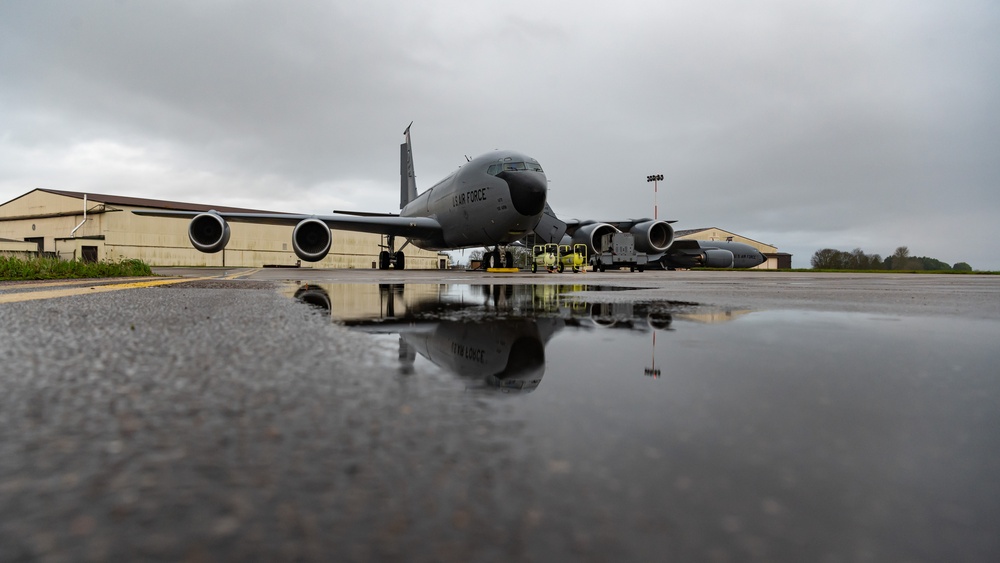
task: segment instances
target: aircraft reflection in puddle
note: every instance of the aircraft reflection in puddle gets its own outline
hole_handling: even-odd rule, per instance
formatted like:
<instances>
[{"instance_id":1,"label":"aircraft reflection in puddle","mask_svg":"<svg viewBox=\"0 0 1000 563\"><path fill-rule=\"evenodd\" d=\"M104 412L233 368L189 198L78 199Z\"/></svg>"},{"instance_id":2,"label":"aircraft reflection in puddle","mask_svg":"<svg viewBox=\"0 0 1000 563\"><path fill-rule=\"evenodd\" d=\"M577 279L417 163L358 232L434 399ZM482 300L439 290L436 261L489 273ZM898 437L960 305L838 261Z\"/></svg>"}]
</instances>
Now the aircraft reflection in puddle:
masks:
<instances>
[{"instance_id":1,"label":"aircraft reflection in puddle","mask_svg":"<svg viewBox=\"0 0 1000 563\"><path fill-rule=\"evenodd\" d=\"M531 392L540 384L545 368L545 346L555 333L567 327L586 329L613 328L640 331L670 330L673 310L692 304L608 302L591 303L575 292L602 289L579 285L521 285L331 284L301 286L294 293L295 298L328 311L333 319L353 330L379 334L398 334L400 339L400 360L406 372L411 372L417 353L456 375L482 381L483 387L508 392Z\"/></svg>"}]
</instances>

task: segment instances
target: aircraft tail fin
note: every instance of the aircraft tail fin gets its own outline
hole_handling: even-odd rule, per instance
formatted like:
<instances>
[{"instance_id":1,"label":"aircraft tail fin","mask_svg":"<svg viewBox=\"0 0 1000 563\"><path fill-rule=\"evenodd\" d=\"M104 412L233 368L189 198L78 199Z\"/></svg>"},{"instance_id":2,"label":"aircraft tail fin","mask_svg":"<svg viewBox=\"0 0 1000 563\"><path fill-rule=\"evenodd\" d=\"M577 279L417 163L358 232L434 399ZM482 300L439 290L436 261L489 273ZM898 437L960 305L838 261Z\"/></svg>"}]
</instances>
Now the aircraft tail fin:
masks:
<instances>
[{"instance_id":1,"label":"aircraft tail fin","mask_svg":"<svg viewBox=\"0 0 1000 563\"><path fill-rule=\"evenodd\" d=\"M412 156L412 149L410 135L410 130L411 122L404 131L405 142L400 145L400 160L401 192L400 209L404 208L408 203L416 198L416 187Z\"/></svg>"}]
</instances>

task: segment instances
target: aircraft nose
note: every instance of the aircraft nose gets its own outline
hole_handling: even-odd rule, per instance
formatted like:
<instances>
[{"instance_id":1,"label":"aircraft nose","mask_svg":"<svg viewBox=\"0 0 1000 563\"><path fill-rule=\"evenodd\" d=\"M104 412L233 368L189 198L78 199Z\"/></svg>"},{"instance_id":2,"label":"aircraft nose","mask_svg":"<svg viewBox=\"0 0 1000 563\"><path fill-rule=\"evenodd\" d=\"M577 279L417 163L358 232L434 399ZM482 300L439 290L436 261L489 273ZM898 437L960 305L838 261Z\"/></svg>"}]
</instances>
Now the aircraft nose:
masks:
<instances>
[{"instance_id":1,"label":"aircraft nose","mask_svg":"<svg viewBox=\"0 0 1000 563\"><path fill-rule=\"evenodd\" d=\"M497 176L506 181L508 185L513 206L521 215L528 216L538 215L544 209L547 192L547 181L545 176L538 172L521 170L500 172Z\"/></svg>"}]
</instances>

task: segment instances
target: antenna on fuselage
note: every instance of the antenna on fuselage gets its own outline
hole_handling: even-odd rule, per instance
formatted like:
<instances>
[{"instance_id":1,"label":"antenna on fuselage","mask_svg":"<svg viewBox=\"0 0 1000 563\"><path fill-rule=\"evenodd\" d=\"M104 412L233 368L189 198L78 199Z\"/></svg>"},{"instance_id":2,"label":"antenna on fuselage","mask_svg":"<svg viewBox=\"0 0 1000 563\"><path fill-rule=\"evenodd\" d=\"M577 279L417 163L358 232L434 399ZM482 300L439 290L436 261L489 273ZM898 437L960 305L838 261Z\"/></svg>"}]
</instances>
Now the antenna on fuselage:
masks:
<instances>
[{"instance_id":1,"label":"antenna on fuselage","mask_svg":"<svg viewBox=\"0 0 1000 563\"><path fill-rule=\"evenodd\" d=\"M411 122L404 131L405 142L400 145L401 196L400 205L401 210L411 201L415 199L417 194L412 155L412 149L410 135L410 128L413 122Z\"/></svg>"}]
</instances>

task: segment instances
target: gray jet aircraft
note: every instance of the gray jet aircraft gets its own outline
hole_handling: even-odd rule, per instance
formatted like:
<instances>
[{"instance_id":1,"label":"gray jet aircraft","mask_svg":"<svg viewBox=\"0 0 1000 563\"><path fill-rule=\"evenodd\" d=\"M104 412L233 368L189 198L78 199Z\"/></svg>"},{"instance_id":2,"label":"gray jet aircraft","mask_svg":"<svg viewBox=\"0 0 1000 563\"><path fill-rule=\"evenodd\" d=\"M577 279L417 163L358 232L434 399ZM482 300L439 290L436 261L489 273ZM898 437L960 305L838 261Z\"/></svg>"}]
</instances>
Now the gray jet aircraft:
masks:
<instances>
[{"instance_id":1,"label":"gray jet aircraft","mask_svg":"<svg viewBox=\"0 0 1000 563\"><path fill-rule=\"evenodd\" d=\"M767 258L757 249L749 244L733 241L717 241L686 239L678 239L673 242L669 251L657 260L664 269L701 267L714 268L752 268L765 262Z\"/></svg>"},{"instance_id":2,"label":"gray jet aircraft","mask_svg":"<svg viewBox=\"0 0 1000 563\"><path fill-rule=\"evenodd\" d=\"M658 264L664 269L701 267L716 268L751 268L766 261L766 257L755 248L747 244L733 241L710 241L674 238L673 221L663 221L646 218L617 221L572 220L562 221L556 217L550 206L546 203L544 212L535 233L548 242L558 242L565 245L585 244L591 257L597 253L603 236L618 232L634 233L636 250L647 254L649 264Z\"/></svg>"},{"instance_id":3,"label":"gray jet aircraft","mask_svg":"<svg viewBox=\"0 0 1000 563\"><path fill-rule=\"evenodd\" d=\"M546 204L543 213L535 230L535 235L546 242L568 245L579 244L586 244L590 256L598 253L602 236L619 232L633 233L636 250L651 255L662 255L667 252L674 240L674 231L670 222L646 218L604 222L591 220L580 221L576 220L563 221L556 217L550 206Z\"/></svg>"},{"instance_id":4,"label":"gray jet aircraft","mask_svg":"<svg viewBox=\"0 0 1000 563\"><path fill-rule=\"evenodd\" d=\"M636 250L648 254L650 263L658 262L665 268L701 266L710 267L748 267L754 253L763 261L763 257L751 247L737 243L704 245L707 241L674 241L674 232L670 222L648 219L607 222L573 220L565 222L557 218L547 203L547 178L537 159L514 151L494 151L474 158L418 196L415 180L409 125L404 131L405 142L400 145L401 210L398 214L335 210L333 215L306 215L282 213L158 210L132 211L140 216L191 217L188 233L192 245L201 252L214 253L224 249L231 238L230 221L294 226L291 245L297 257L308 262L319 262L331 251L333 228L386 235L387 243L378 260L379 269L405 268L404 248L411 243L424 250L450 250L474 247L493 248L485 257L487 267L512 266L514 258L505 246L520 241L533 231L540 240L565 244L585 243L593 256L603 235L620 231L635 234ZM397 250L395 246L396 236L407 241Z\"/></svg>"},{"instance_id":5,"label":"gray jet aircraft","mask_svg":"<svg viewBox=\"0 0 1000 563\"><path fill-rule=\"evenodd\" d=\"M203 212L162 210L132 211L141 216L192 217L188 231L191 244L200 252L213 253L224 250L230 239L229 221L295 226L292 232L292 249L300 259L309 262L321 261L331 250L333 229L383 234L387 237L386 250L380 251L379 269L404 269L405 263L404 248L410 243L425 250L449 250L473 247L493 248L486 258L495 266L512 264L512 253L506 250L507 245L521 239L537 226L546 205L547 179L537 159L515 151L495 151L474 158L424 192L417 195L409 127L404 131L405 141L401 146L401 210L398 214L334 211L334 215L305 215L278 213ZM403 237L406 241L397 251L395 237Z\"/></svg>"}]
</instances>

